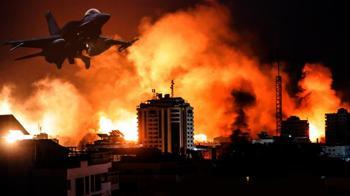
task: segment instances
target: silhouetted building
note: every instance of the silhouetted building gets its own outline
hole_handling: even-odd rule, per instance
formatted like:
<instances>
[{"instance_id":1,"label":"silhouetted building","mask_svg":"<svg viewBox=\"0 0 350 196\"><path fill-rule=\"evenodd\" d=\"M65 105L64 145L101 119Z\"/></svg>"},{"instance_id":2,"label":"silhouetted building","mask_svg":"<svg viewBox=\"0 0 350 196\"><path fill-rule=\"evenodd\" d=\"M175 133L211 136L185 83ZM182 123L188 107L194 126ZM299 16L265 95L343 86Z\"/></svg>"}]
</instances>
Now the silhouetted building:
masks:
<instances>
[{"instance_id":1,"label":"silhouetted building","mask_svg":"<svg viewBox=\"0 0 350 196\"><path fill-rule=\"evenodd\" d=\"M44 139L49 139L48 134L46 133L40 133L35 135L34 135L33 139L39 139L37 140Z\"/></svg>"},{"instance_id":2,"label":"silhouetted building","mask_svg":"<svg viewBox=\"0 0 350 196\"><path fill-rule=\"evenodd\" d=\"M138 119L138 127L140 143L147 148L159 148L162 152L173 153L184 153L188 149L193 148L193 132L194 128L193 121L193 109L190 104L180 97L171 97L168 93L164 97L160 94L157 94L157 97L139 105L137 109Z\"/></svg>"},{"instance_id":3,"label":"silhouetted building","mask_svg":"<svg viewBox=\"0 0 350 196\"><path fill-rule=\"evenodd\" d=\"M112 167L112 163L110 162L95 164L89 164L88 161L81 161L77 167L69 168L67 170L67 196L92 195L112 195L112 184L108 177L108 170ZM116 185L115 189L119 188Z\"/></svg>"},{"instance_id":4,"label":"silhouetted building","mask_svg":"<svg viewBox=\"0 0 350 196\"><path fill-rule=\"evenodd\" d=\"M103 133L97 134L101 139L94 142L94 144L91 144L87 145L88 149L93 148L118 148L125 147L125 142L123 133L118 130L112 130L110 133L106 134L101 134Z\"/></svg>"},{"instance_id":5,"label":"silhouetted building","mask_svg":"<svg viewBox=\"0 0 350 196\"><path fill-rule=\"evenodd\" d=\"M252 144L261 144L266 145L274 143L274 139L273 137L269 135L267 131L261 131L261 132L257 134L258 138L253 140L252 139Z\"/></svg>"},{"instance_id":6,"label":"silhouetted building","mask_svg":"<svg viewBox=\"0 0 350 196\"><path fill-rule=\"evenodd\" d=\"M307 120L301 120L299 117L295 116L291 116L286 120L282 121L282 125L281 134L282 137L299 138L309 138L309 124Z\"/></svg>"},{"instance_id":7,"label":"silhouetted building","mask_svg":"<svg viewBox=\"0 0 350 196\"><path fill-rule=\"evenodd\" d=\"M215 137L213 140L214 144L221 145L219 144L226 143L231 143L231 138L230 137L220 136L219 137Z\"/></svg>"},{"instance_id":8,"label":"silhouetted building","mask_svg":"<svg viewBox=\"0 0 350 196\"><path fill-rule=\"evenodd\" d=\"M66 179L66 172L64 160L68 153L68 150L62 146L50 140L22 140L12 143L1 143L0 158L0 175L5 179L1 187L5 190L5 195L67 195Z\"/></svg>"},{"instance_id":9,"label":"silhouetted building","mask_svg":"<svg viewBox=\"0 0 350 196\"><path fill-rule=\"evenodd\" d=\"M7 115L0 115L0 136L2 136L7 135L10 130L22 131L23 135L29 135L28 131L24 128L21 124L13 115L9 114Z\"/></svg>"},{"instance_id":10,"label":"silhouetted building","mask_svg":"<svg viewBox=\"0 0 350 196\"><path fill-rule=\"evenodd\" d=\"M117 174L109 171L111 167L111 161L108 153L102 152L86 152L73 154L69 153L69 149L60 145L54 141L47 139L29 139L27 140L20 140L13 143L0 143L4 147L0 149L0 175L6 179L3 185L8 195L55 195L59 196L64 195L110 195L118 189L118 178Z\"/></svg>"},{"instance_id":11,"label":"silhouetted building","mask_svg":"<svg viewBox=\"0 0 350 196\"><path fill-rule=\"evenodd\" d=\"M266 145L274 143L274 139L272 138L266 138L262 139L261 138L253 140L252 139L252 144L261 144Z\"/></svg>"},{"instance_id":12,"label":"silhouetted building","mask_svg":"<svg viewBox=\"0 0 350 196\"><path fill-rule=\"evenodd\" d=\"M337 111L337 113L332 113L326 114L326 143L332 145L339 145L350 144L350 115L346 109L342 108Z\"/></svg>"}]
</instances>

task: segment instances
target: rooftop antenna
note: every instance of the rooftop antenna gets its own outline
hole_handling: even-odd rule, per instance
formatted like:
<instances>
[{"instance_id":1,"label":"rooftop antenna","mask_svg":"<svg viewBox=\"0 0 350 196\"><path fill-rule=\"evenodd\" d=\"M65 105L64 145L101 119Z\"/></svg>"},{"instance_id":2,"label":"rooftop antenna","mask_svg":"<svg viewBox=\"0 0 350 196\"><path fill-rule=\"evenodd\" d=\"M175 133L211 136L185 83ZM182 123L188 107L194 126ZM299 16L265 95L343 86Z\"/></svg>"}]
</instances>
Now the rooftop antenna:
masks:
<instances>
[{"instance_id":1,"label":"rooftop antenna","mask_svg":"<svg viewBox=\"0 0 350 196\"><path fill-rule=\"evenodd\" d=\"M156 89L152 89L153 99L157 98L156 97Z\"/></svg>"},{"instance_id":2,"label":"rooftop antenna","mask_svg":"<svg viewBox=\"0 0 350 196\"><path fill-rule=\"evenodd\" d=\"M38 126L39 133L42 133L42 128L40 124L40 123L39 121Z\"/></svg>"},{"instance_id":3,"label":"rooftop antenna","mask_svg":"<svg viewBox=\"0 0 350 196\"><path fill-rule=\"evenodd\" d=\"M174 83L175 85L174 80L171 80L171 88L170 86L171 92L171 97L174 97Z\"/></svg>"}]
</instances>

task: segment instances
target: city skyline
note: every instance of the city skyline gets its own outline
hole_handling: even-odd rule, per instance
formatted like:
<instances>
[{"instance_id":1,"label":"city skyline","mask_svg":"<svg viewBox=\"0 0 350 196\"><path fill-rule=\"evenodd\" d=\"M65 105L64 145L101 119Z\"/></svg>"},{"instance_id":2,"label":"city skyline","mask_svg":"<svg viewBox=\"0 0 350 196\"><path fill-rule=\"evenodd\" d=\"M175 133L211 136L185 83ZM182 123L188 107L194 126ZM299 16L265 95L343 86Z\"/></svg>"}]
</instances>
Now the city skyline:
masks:
<instances>
[{"instance_id":1,"label":"city skyline","mask_svg":"<svg viewBox=\"0 0 350 196\"><path fill-rule=\"evenodd\" d=\"M350 13L346 4L339 1L272 0L266 1L244 0L53 0L40 2L35 0L0 1L0 118L0 176L5 178L0 195L70 196L177 195L282 195L286 196L305 195L350 195L350 69L348 65L348 45L350 32L347 26Z\"/></svg>"}]
</instances>

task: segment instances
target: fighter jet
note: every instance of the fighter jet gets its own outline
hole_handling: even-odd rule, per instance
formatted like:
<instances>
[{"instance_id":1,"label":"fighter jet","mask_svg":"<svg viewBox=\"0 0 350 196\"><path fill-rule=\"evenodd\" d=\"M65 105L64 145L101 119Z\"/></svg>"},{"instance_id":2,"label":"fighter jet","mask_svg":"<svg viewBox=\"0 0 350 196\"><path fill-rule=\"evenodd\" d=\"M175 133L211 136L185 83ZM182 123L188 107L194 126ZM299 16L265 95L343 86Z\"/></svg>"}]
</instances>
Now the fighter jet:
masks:
<instances>
[{"instance_id":1,"label":"fighter jet","mask_svg":"<svg viewBox=\"0 0 350 196\"><path fill-rule=\"evenodd\" d=\"M101 27L110 19L110 14L102 13L98 10L93 8L87 11L82 19L78 21L71 21L67 23L60 29L53 15L49 10L46 14L46 18L48 25L50 35L46 37L28 39L26 40L17 40L4 42L7 45L12 45L11 52L20 47L38 48L42 51L15 59L20 60L40 56L44 56L47 62L56 64L57 68L60 69L65 59L71 64L75 64L75 58L81 59L85 64L87 70L90 66L90 57L100 54L115 45L119 46L118 51L122 52L139 39L136 39L129 41L118 40L106 37L101 35Z\"/></svg>"}]
</instances>

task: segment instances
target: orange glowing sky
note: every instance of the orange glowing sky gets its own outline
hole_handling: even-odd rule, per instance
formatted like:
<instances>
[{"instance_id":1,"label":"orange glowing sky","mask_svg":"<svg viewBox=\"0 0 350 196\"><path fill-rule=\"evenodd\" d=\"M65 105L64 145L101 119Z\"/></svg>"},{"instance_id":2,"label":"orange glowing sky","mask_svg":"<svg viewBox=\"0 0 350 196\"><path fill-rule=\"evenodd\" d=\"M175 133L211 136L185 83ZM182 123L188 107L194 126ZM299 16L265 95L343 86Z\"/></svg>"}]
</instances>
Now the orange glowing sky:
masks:
<instances>
[{"instance_id":1,"label":"orange glowing sky","mask_svg":"<svg viewBox=\"0 0 350 196\"><path fill-rule=\"evenodd\" d=\"M137 28L136 33L131 33L128 38L138 35L140 40L125 53L117 53L115 47L92 59L92 67L86 71L82 62L72 65L65 64L62 70L57 70L41 59L19 62L16 67L19 72L9 68L7 77L14 77L13 81L0 86L0 113L13 113L32 134L38 133L39 126L50 135L59 137L63 144L77 144L87 133L107 132L113 129L120 129L128 140L137 141L136 105L152 97L151 88L163 93L169 93L170 81L175 79L175 95L184 97L195 109L195 133L205 134L210 139L222 135L228 136L232 130L232 125L237 116L235 108L241 107L234 103L231 92L235 90L249 92L255 97L256 101L252 106L243 109L251 136L256 137L256 133L266 130L273 134L275 130L275 69L260 62L257 57L247 52L245 44L234 44L242 42L241 35L229 26L232 21L229 10L218 3L211 2L175 11L161 10L157 18L148 17L146 10L140 11L141 7L137 7L134 14L130 13L123 17L120 8L113 8L106 5L98 7L100 10L111 13L113 17L104 30L107 34L117 37L131 31L130 26ZM288 73L282 73L284 89L283 94L284 112L286 116L297 115L310 121L310 136L313 141L324 136L324 113L335 112L340 107L347 107L332 88L332 73L321 64L305 64L304 69L304 78L298 82L301 92L293 97L288 94L286 88L289 81ZM65 12L70 14L58 13L57 20L61 22L80 17L85 10L79 8L69 13L70 8ZM36 27L34 32L14 33L18 37L39 35L44 32ZM302 98L300 104L295 103L295 98ZM3 62L11 65L16 63L8 60ZM35 25L44 26L44 17L41 22Z\"/></svg>"}]
</instances>

